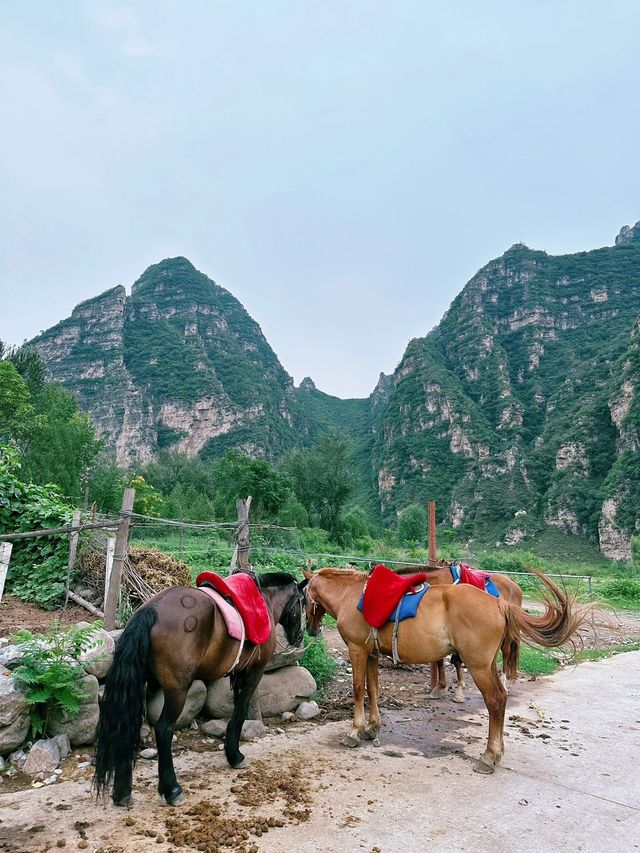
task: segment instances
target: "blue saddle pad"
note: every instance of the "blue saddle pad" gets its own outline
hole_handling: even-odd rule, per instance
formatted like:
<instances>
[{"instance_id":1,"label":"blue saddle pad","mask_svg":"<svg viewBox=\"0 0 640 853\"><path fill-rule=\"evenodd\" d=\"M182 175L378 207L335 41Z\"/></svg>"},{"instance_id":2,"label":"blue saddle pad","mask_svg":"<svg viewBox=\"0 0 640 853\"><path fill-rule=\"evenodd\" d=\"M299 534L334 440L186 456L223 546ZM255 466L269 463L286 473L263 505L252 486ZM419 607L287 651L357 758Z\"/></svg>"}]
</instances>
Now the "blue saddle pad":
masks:
<instances>
[{"instance_id":1,"label":"blue saddle pad","mask_svg":"<svg viewBox=\"0 0 640 853\"><path fill-rule=\"evenodd\" d=\"M402 621L406 619L415 617L417 612L418 607L423 597L431 585L425 582L420 585L415 593L408 592L402 598L397 606L392 613L388 620L390 622L396 621L396 615L399 609L398 621ZM362 611L363 593L357 606L358 610Z\"/></svg>"},{"instance_id":2,"label":"blue saddle pad","mask_svg":"<svg viewBox=\"0 0 640 853\"><path fill-rule=\"evenodd\" d=\"M496 598L500 597L500 593L499 591L491 579L488 576L485 580L485 591Z\"/></svg>"}]
</instances>

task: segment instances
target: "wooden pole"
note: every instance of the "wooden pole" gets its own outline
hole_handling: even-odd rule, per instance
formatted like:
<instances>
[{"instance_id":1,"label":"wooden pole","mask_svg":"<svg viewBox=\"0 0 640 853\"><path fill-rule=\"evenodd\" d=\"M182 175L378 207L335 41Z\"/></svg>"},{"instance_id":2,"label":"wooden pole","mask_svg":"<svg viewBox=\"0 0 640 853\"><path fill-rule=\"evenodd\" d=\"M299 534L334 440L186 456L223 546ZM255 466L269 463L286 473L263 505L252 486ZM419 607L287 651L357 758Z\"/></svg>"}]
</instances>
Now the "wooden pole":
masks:
<instances>
[{"instance_id":1,"label":"wooden pole","mask_svg":"<svg viewBox=\"0 0 640 853\"><path fill-rule=\"evenodd\" d=\"M436 501L429 501L428 506L428 525L429 547L429 562L434 565L437 561L436 524Z\"/></svg>"},{"instance_id":2,"label":"wooden pole","mask_svg":"<svg viewBox=\"0 0 640 853\"><path fill-rule=\"evenodd\" d=\"M104 626L106 630L114 630L123 564L128 552L129 531L131 514L135 498L135 489L127 488L124 493L115 545L113 562L110 580L105 603L105 609Z\"/></svg>"},{"instance_id":3,"label":"wooden pole","mask_svg":"<svg viewBox=\"0 0 640 853\"><path fill-rule=\"evenodd\" d=\"M109 588L112 572L116 540L112 537L107 539L105 570L105 585L103 607L106 608L107 592Z\"/></svg>"},{"instance_id":4,"label":"wooden pole","mask_svg":"<svg viewBox=\"0 0 640 853\"><path fill-rule=\"evenodd\" d=\"M104 613L89 602L83 598L73 591L69 591L69 599L78 604L86 609L94 615L100 618L104 618Z\"/></svg>"},{"instance_id":5,"label":"wooden pole","mask_svg":"<svg viewBox=\"0 0 640 853\"><path fill-rule=\"evenodd\" d=\"M44 536L65 534L74 532L74 527L73 525L56 528L44 528L32 531L8 534L0 534L0 542L5 541L16 541L29 538L36 538ZM106 529L116 527L119 523L117 519L112 520L92 523L83 523L79 526L81 530Z\"/></svg>"},{"instance_id":6,"label":"wooden pole","mask_svg":"<svg viewBox=\"0 0 640 853\"><path fill-rule=\"evenodd\" d=\"M65 586L65 601L63 610L66 610L69 598L70 582L71 574L75 564L78 540L81 515L80 511L74 511L72 519L72 531L70 535L69 553L67 571Z\"/></svg>"},{"instance_id":7,"label":"wooden pole","mask_svg":"<svg viewBox=\"0 0 640 853\"><path fill-rule=\"evenodd\" d=\"M6 542L0 543L0 602L3 595L5 583L13 546L12 543Z\"/></svg>"},{"instance_id":8,"label":"wooden pole","mask_svg":"<svg viewBox=\"0 0 640 853\"><path fill-rule=\"evenodd\" d=\"M436 530L436 505L435 501L429 501L428 506L428 526L429 548L429 566L435 566L437 559ZM431 663L430 680L432 688L436 686L438 680L437 663Z\"/></svg>"},{"instance_id":9,"label":"wooden pole","mask_svg":"<svg viewBox=\"0 0 640 853\"><path fill-rule=\"evenodd\" d=\"M249 513L252 500L251 495L245 500L239 499L236 504L238 521L236 532L236 537L237 545L234 554L235 558L235 566L232 565L232 573L236 571L244 571L250 568L250 551L249 528Z\"/></svg>"}]
</instances>

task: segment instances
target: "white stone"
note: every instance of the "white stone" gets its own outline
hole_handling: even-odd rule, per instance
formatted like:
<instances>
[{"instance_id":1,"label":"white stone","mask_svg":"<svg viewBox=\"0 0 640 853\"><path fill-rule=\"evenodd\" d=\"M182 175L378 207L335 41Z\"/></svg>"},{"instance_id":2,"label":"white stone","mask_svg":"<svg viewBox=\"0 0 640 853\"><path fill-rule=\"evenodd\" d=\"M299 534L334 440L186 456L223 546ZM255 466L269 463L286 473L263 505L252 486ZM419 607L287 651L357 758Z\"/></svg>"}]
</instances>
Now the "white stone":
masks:
<instances>
[{"instance_id":1,"label":"white stone","mask_svg":"<svg viewBox=\"0 0 640 853\"><path fill-rule=\"evenodd\" d=\"M298 706L295 713L296 717L301 720L310 720L318 716L321 712L321 711L316 701L304 701Z\"/></svg>"},{"instance_id":2,"label":"white stone","mask_svg":"<svg viewBox=\"0 0 640 853\"><path fill-rule=\"evenodd\" d=\"M175 725L176 729L189 728L197 715L201 712L207 698L207 689L204 683L199 680L195 680L190 687L184 707ZM154 695L147 705L147 720L153 727L157 724L164 706L164 692L160 689Z\"/></svg>"}]
</instances>

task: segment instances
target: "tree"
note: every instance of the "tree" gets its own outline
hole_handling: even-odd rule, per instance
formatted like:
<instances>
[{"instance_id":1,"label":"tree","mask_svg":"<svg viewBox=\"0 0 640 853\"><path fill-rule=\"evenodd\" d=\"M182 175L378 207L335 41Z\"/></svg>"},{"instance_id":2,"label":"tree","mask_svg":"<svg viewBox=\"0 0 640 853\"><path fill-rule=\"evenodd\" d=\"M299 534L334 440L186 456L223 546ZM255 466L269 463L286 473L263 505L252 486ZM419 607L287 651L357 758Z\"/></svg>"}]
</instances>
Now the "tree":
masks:
<instances>
[{"instance_id":1,"label":"tree","mask_svg":"<svg viewBox=\"0 0 640 853\"><path fill-rule=\"evenodd\" d=\"M426 513L424 508L414 504L406 508L401 514L398 520L397 531L397 535L398 543L402 545L410 545L422 542L425 537L425 533L427 524L426 519Z\"/></svg>"},{"instance_id":2,"label":"tree","mask_svg":"<svg viewBox=\"0 0 640 853\"><path fill-rule=\"evenodd\" d=\"M6 442L13 441L19 444L24 438L29 428L33 414L30 392L25 382L11 361L6 360L0 362L0 442Z\"/></svg>"},{"instance_id":3,"label":"tree","mask_svg":"<svg viewBox=\"0 0 640 853\"><path fill-rule=\"evenodd\" d=\"M346 436L336 429L322 436L312 450L294 451L283 464L283 470L291 480L297 498L307 510L312 521L316 519L320 526L327 530L333 538L337 538L339 533L341 512L353 488L353 476L350 466L350 445Z\"/></svg>"},{"instance_id":4,"label":"tree","mask_svg":"<svg viewBox=\"0 0 640 853\"><path fill-rule=\"evenodd\" d=\"M74 396L56 383L48 383L37 399L36 415L30 428L23 452L23 468L33 483L56 483L66 496L79 500L82 496L85 475L102 447L102 442L96 438L94 426L89 416L79 412Z\"/></svg>"},{"instance_id":5,"label":"tree","mask_svg":"<svg viewBox=\"0 0 640 853\"><path fill-rule=\"evenodd\" d=\"M274 518L285 504L291 492L291 484L288 478L276 470L264 460L253 459L236 450L229 450L212 467L216 490L216 507L221 517L227 516L234 517L236 500L251 495L253 499L251 511L252 516L258 520L265 517Z\"/></svg>"}]
</instances>

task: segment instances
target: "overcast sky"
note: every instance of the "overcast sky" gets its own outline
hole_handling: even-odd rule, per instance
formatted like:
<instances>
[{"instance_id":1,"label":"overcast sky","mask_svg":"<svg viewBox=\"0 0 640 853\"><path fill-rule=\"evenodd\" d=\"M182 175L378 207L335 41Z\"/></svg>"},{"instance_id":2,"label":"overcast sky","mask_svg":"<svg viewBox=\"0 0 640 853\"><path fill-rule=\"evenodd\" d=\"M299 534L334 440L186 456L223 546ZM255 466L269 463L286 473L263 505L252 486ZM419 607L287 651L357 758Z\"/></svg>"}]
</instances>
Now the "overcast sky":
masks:
<instances>
[{"instance_id":1,"label":"overcast sky","mask_svg":"<svg viewBox=\"0 0 640 853\"><path fill-rule=\"evenodd\" d=\"M620 226L640 220L640 3L593 0L428 1L269 0L109 2L0 0L0 76L2 112L0 183L0 338L17 344L69 315L76 303L119 283L129 287L150 263L181 254L241 300L297 383L308 374L322 390L341 396L366 396L382 371L392 372L410 339L431 330L469 277L516 241L557 254L611 244Z\"/></svg>"}]
</instances>

